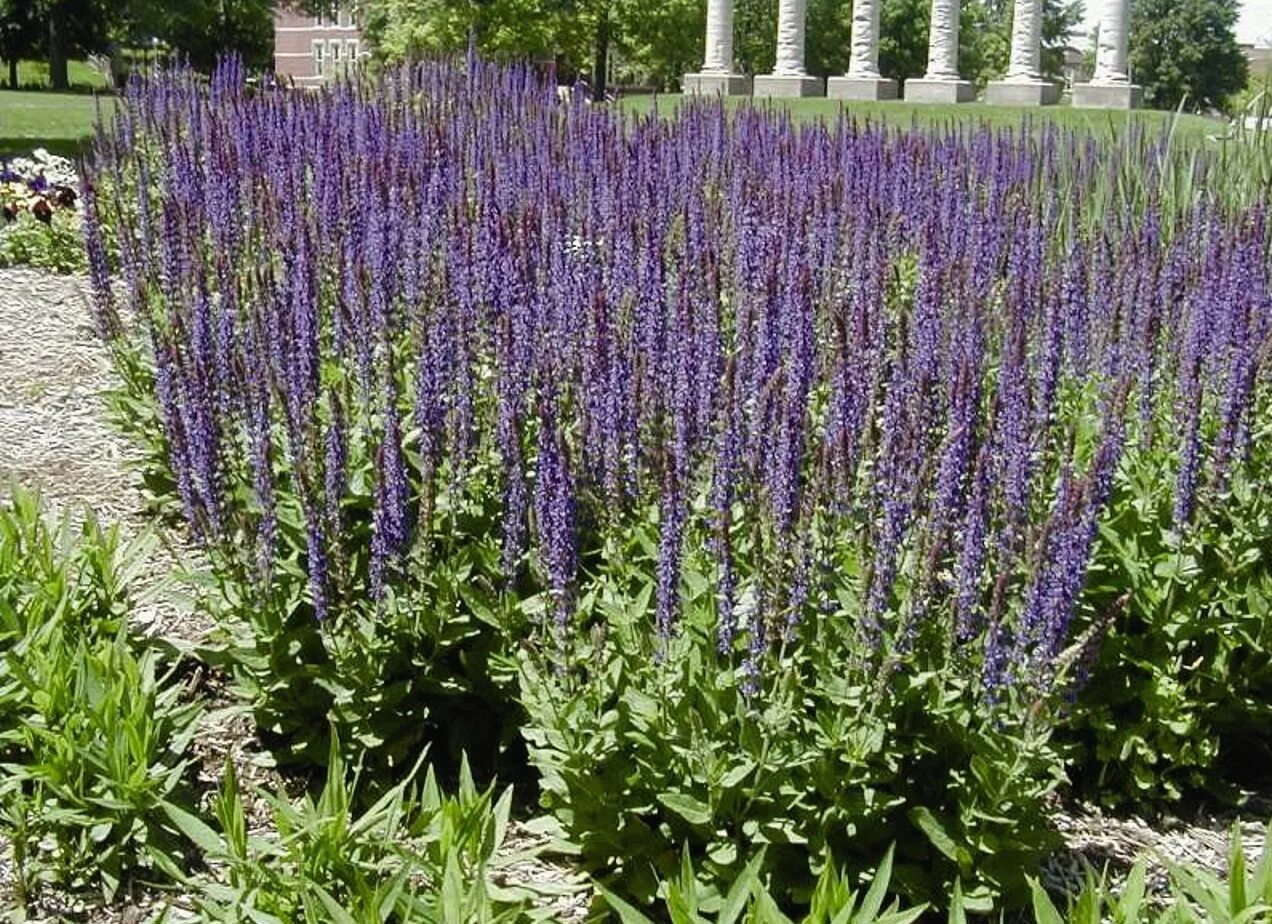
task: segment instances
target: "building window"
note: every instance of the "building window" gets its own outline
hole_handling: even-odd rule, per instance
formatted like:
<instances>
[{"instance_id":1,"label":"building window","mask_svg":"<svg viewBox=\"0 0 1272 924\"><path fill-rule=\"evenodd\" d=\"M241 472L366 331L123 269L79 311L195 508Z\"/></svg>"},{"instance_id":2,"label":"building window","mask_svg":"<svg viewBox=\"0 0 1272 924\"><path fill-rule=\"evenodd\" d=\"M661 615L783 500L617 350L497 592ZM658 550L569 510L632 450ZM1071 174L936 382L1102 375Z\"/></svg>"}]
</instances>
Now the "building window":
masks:
<instances>
[{"instance_id":1,"label":"building window","mask_svg":"<svg viewBox=\"0 0 1272 924\"><path fill-rule=\"evenodd\" d=\"M356 65L359 57L359 43L357 39L346 40L346 58L350 65Z\"/></svg>"},{"instance_id":2,"label":"building window","mask_svg":"<svg viewBox=\"0 0 1272 924\"><path fill-rule=\"evenodd\" d=\"M325 25L325 18L324 14L320 12L314 18L314 26L317 28L323 28Z\"/></svg>"},{"instance_id":3,"label":"building window","mask_svg":"<svg viewBox=\"0 0 1272 924\"><path fill-rule=\"evenodd\" d=\"M328 43L332 66L331 70L332 76L337 77L343 73L343 43L339 40L332 40Z\"/></svg>"},{"instance_id":4,"label":"building window","mask_svg":"<svg viewBox=\"0 0 1272 924\"><path fill-rule=\"evenodd\" d=\"M314 41L312 47L314 76L321 78L325 76L325 43L321 41Z\"/></svg>"},{"instance_id":5,"label":"building window","mask_svg":"<svg viewBox=\"0 0 1272 924\"><path fill-rule=\"evenodd\" d=\"M337 25L343 28L348 28L351 24L351 17L349 12L343 5L338 9L337 16Z\"/></svg>"}]
</instances>

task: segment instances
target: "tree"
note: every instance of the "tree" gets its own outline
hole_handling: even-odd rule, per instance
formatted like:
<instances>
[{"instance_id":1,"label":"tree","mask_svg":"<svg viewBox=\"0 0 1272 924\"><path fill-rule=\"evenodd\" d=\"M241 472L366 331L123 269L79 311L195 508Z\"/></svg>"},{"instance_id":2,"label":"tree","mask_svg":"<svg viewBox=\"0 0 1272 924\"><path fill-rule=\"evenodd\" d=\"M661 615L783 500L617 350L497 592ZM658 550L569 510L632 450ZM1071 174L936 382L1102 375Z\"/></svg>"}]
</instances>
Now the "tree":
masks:
<instances>
[{"instance_id":1,"label":"tree","mask_svg":"<svg viewBox=\"0 0 1272 924\"><path fill-rule=\"evenodd\" d=\"M471 37L482 53L496 57L552 57L563 76L590 72L594 91L603 93L611 56L625 79L670 88L702 63L705 0L384 0L368 0L363 5L366 37L381 59L392 60L464 49ZM1008 59L1012 0L965 0L960 41L965 75L982 82L1002 74ZM884 74L901 79L922 75L927 67L929 0L882 0L880 62ZM840 0L808 0L805 59L810 73L821 75L843 73L848 67L851 3ZM735 0L734 25L735 64L745 73L767 73L774 65L778 0ZM1062 46L1082 13L1078 0L1044 0L1044 43ZM1059 73L1059 50L1043 57Z\"/></svg>"},{"instance_id":2,"label":"tree","mask_svg":"<svg viewBox=\"0 0 1272 924\"><path fill-rule=\"evenodd\" d=\"M1190 109L1223 108L1229 96L1245 86L1248 75L1248 64L1237 43L1234 30L1238 17L1238 0L1137 0L1132 6L1130 29L1130 61L1133 79L1144 87L1146 102L1157 108L1175 109L1182 104Z\"/></svg>"},{"instance_id":3,"label":"tree","mask_svg":"<svg viewBox=\"0 0 1272 924\"><path fill-rule=\"evenodd\" d=\"M104 51L108 47L111 28L116 20L117 9L105 0L34 0L30 5L34 8L37 19L43 22L45 27L43 48L48 61L50 86L56 90L69 89L68 63L71 58Z\"/></svg>"},{"instance_id":4,"label":"tree","mask_svg":"<svg viewBox=\"0 0 1272 924\"><path fill-rule=\"evenodd\" d=\"M41 55L43 32L35 15L34 4L29 0L0 0L0 56L7 64L8 82L11 89L17 89L19 84L18 63L21 59Z\"/></svg>"},{"instance_id":5,"label":"tree","mask_svg":"<svg viewBox=\"0 0 1272 924\"><path fill-rule=\"evenodd\" d=\"M0 50L8 64L10 86L17 87L17 61L25 57L45 56L49 65L50 83L53 89L66 90L69 86L68 62L71 57L101 51L108 45L110 27L114 20L114 10L106 0L0 0Z\"/></svg>"},{"instance_id":6,"label":"tree","mask_svg":"<svg viewBox=\"0 0 1272 924\"><path fill-rule=\"evenodd\" d=\"M164 0L123 0L116 5L117 16L115 37L120 44L133 47L144 46L157 39L171 51L197 69L210 71L219 56L232 53L240 55L250 68L269 67L272 55L272 36L273 0L185 0L177 4Z\"/></svg>"}]
</instances>

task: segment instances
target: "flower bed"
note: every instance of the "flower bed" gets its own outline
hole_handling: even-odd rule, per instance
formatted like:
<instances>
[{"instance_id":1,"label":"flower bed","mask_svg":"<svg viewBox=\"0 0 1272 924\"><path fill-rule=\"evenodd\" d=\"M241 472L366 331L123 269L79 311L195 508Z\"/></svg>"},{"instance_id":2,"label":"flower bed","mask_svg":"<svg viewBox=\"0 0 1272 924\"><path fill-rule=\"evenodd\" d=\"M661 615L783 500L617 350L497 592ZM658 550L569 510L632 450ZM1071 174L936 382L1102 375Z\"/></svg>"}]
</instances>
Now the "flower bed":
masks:
<instances>
[{"instance_id":1,"label":"flower bed","mask_svg":"<svg viewBox=\"0 0 1272 924\"><path fill-rule=\"evenodd\" d=\"M799 902L826 858L861 869L897 839L896 882L911 898L943 901L957 880L972 908L1026 898L1025 870L1047 849L1042 798L1069 775L1134 801L1169 796L1139 785L1159 760L1210 773L1223 748L1266 747L1268 513L1256 487L1266 479L1271 298L1265 203L1164 195L1185 172L1197 190L1218 167L1130 137L1110 151L1057 131L902 133L848 123L800 129L761 113L694 104L667 123L562 102L531 73L471 62L423 66L308 95L244 89L231 66L206 87L179 73L130 92L83 191L96 320L132 386L125 419L152 447L152 478L211 553L221 585L222 661L236 671L263 728L292 759L322 760L330 722L348 748L385 770L409 765L424 740L467 748L493 769L526 741L545 799L590 866L643 901L689 848L706 883L727 883L761 845L776 893Z\"/></svg>"}]
</instances>

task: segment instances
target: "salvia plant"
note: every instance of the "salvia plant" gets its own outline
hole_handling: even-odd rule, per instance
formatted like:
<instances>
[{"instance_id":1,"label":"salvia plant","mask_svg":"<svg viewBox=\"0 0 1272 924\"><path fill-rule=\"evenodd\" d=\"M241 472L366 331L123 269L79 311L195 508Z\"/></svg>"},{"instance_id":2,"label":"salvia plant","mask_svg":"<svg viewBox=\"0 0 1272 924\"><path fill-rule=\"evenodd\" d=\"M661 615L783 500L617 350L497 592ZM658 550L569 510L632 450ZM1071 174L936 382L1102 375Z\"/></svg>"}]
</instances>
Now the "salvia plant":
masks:
<instances>
[{"instance_id":1,"label":"salvia plant","mask_svg":"<svg viewBox=\"0 0 1272 924\"><path fill-rule=\"evenodd\" d=\"M672 871L682 841L707 854L712 876L740 868L746 843L771 843L770 865L826 848L880 851L899 818L920 837L902 845L897 878L916 897L972 877L984 859L1019 877L1013 821L1037 809L1058 767L1045 739L1129 601L1088 585L1114 498L1141 464L1153 466L1169 507L1150 523L1181 544L1223 509L1244 477L1266 407L1272 314L1266 201L1209 194L1218 163L1137 138L1109 151L1062 130L903 132L847 121L798 128L780 116L701 103L668 120L627 117L559 97L534 71L469 59L426 63L303 95L267 83L249 88L231 60L207 84L180 70L131 86L82 180L96 327L113 346L154 449L154 472L214 561L236 621L226 653L254 697L263 726L321 756L328 719L346 740L405 762L428 731L498 728L518 682L546 795L598 868L638 858Z\"/></svg>"}]
</instances>

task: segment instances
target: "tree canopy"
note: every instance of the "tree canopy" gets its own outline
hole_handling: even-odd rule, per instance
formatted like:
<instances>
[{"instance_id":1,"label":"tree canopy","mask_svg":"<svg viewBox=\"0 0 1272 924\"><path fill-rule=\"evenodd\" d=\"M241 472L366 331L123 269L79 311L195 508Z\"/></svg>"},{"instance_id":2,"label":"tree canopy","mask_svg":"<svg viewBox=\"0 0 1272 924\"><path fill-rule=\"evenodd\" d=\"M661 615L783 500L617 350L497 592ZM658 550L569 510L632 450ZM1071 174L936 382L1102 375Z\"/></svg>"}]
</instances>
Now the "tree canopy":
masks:
<instances>
[{"instance_id":1,"label":"tree canopy","mask_svg":"<svg viewBox=\"0 0 1272 924\"><path fill-rule=\"evenodd\" d=\"M1130 63L1134 80L1144 86L1146 99L1153 107L1173 109L1183 104L1188 109L1224 108L1228 96L1241 90L1248 79L1248 64L1236 40L1235 27L1239 13L1239 0L1136 0L1132 5L1130 32Z\"/></svg>"},{"instance_id":2,"label":"tree canopy","mask_svg":"<svg viewBox=\"0 0 1272 924\"><path fill-rule=\"evenodd\" d=\"M470 39L487 55L552 58L565 76L596 71L596 60L611 53L624 80L669 89L701 63L705 16L703 0L368 0L362 4L368 39L383 60L463 49ZM982 82L1002 74L1007 62L1011 19L1010 0L966 0L962 12L961 51L965 74ZM922 74L926 68L930 0L882 0L880 62L885 74L904 79ZM843 0L809 0L806 57L810 72L820 74L842 73L848 66L851 3ZM735 0L735 54L739 67L750 73L763 73L773 66L778 0ZM1044 42L1051 51L1043 57L1053 73L1059 73L1059 50L1081 17L1081 0L1045 0Z\"/></svg>"},{"instance_id":3,"label":"tree canopy","mask_svg":"<svg viewBox=\"0 0 1272 924\"><path fill-rule=\"evenodd\" d=\"M0 0L0 53L8 64L10 84L17 85L17 60L41 57L49 62L50 83L55 90L68 87L67 60L113 49L145 47L156 41L197 68L209 69L221 53L240 53L250 67L267 68L271 61L273 0L84 0Z\"/></svg>"}]
</instances>

